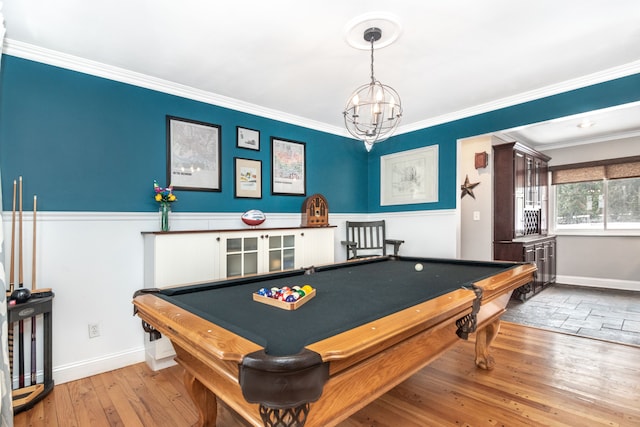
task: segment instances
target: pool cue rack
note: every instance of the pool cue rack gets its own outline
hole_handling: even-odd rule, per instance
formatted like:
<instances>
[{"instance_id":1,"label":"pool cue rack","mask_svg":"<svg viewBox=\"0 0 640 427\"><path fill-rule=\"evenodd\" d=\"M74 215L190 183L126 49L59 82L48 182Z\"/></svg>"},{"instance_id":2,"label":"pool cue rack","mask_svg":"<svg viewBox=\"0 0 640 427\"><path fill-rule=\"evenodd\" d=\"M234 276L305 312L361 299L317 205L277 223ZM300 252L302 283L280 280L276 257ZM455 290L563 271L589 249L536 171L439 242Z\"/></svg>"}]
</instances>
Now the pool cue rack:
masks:
<instances>
[{"instance_id":1,"label":"pool cue rack","mask_svg":"<svg viewBox=\"0 0 640 427\"><path fill-rule=\"evenodd\" d=\"M52 322L51 317L53 292L50 288L38 289L36 285L36 237L37 195L33 196L33 224L31 288L24 286L23 209L23 180L21 175L18 180L13 180L13 195L10 266L9 273L9 290L6 297L8 317L8 345L13 408L15 413L29 409L53 389L52 368ZM38 348L41 348L44 374L42 383L37 381ZM42 317L43 330L41 335L42 341L38 340L37 322ZM18 386L14 387L14 377L17 372ZM31 372L25 372L27 359ZM31 344L27 353L25 344ZM28 324L29 330L25 329Z\"/></svg>"},{"instance_id":2,"label":"pool cue rack","mask_svg":"<svg viewBox=\"0 0 640 427\"><path fill-rule=\"evenodd\" d=\"M49 289L43 289L44 292L34 292L29 300L23 303L19 303L14 305L8 304L8 328L14 328L15 324L24 321L36 322L39 317L42 316L42 348L43 382L33 382L21 388L12 389L13 408L15 414L30 409L53 389L54 385L52 373L52 303L54 296L53 292ZM38 356L35 360L29 360L30 364L37 363ZM18 360L14 357L13 361Z\"/></svg>"}]
</instances>

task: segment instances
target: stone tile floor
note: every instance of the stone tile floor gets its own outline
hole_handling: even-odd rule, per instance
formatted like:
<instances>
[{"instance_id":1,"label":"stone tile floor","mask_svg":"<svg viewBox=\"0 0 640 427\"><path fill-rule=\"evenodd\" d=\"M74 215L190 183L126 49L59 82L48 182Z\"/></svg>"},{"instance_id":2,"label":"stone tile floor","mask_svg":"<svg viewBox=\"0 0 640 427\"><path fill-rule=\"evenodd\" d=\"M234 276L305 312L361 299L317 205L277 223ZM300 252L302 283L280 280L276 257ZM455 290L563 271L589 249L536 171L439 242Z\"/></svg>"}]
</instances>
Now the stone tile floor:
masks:
<instances>
[{"instance_id":1,"label":"stone tile floor","mask_svg":"<svg viewBox=\"0 0 640 427\"><path fill-rule=\"evenodd\" d=\"M502 316L502 320L581 336L635 345L640 346L640 292L574 286L559 284L553 284L524 302L512 299L508 306L508 311Z\"/></svg>"}]
</instances>

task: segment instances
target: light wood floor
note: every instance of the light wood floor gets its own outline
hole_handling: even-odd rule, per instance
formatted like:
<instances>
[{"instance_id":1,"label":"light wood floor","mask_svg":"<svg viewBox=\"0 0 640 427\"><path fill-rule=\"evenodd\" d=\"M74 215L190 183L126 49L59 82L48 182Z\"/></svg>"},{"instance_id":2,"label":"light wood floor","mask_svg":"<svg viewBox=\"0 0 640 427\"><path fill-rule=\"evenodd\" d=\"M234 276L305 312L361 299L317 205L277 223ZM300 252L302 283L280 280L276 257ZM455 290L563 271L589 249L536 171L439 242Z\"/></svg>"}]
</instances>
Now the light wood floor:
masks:
<instances>
[{"instance_id":1,"label":"light wood floor","mask_svg":"<svg viewBox=\"0 0 640 427\"><path fill-rule=\"evenodd\" d=\"M504 322L501 331L493 346L497 367L489 372L476 369L473 363L473 343L461 341L449 351L405 382L340 424L339 427L372 426L378 427L473 426L640 426L640 347L617 344L541 330ZM190 426L197 421L195 410L182 384L182 370L177 366L155 373L142 363L114 371L56 386L52 392L32 409L15 416L15 427L32 426L127 426ZM218 427L228 427L242 425L229 410L223 407L219 410Z\"/></svg>"}]
</instances>

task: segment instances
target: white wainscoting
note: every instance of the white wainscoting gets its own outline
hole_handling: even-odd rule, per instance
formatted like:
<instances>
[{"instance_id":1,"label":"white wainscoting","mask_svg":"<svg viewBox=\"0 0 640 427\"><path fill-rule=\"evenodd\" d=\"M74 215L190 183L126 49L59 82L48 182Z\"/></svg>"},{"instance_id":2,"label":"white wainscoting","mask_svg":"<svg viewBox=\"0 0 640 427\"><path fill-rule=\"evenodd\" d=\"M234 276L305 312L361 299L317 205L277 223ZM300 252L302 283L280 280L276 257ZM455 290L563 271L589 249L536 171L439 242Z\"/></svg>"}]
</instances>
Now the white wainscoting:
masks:
<instances>
[{"instance_id":1,"label":"white wainscoting","mask_svg":"<svg viewBox=\"0 0 640 427\"><path fill-rule=\"evenodd\" d=\"M330 223L337 226L335 252L337 261L344 261L346 257L346 249L340 242L346 239L346 220L354 221L386 220L386 232L387 238L405 240L405 243L400 246L399 255L404 256L415 256L445 258L455 258L457 251L457 238L458 222L455 210L441 210L437 211L420 211L372 214L330 214Z\"/></svg>"},{"instance_id":2,"label":"white wainscoting","mask_svg":"<svg viewBox=\"0 0 640 427\"><path fill-rule=\"evenodd\" d=\"M115 369L145 360L144 337L139 318L133 316L132 294L143 286L143 238L140 232L159 230L159 215L154 213L58 212L39 212L37 217L36 268L37 288L52 288L56 295L53 304L53 380L59 384ZM330 224L337 226L335 234L335 261L346 260L346 252L340 241L345 239L345 220L387 219L387 237L406 240L399 251L402 256L455 257L457 229L455 211L427 211L370 215L362 214L330 214ZM171 220L172 230L217 229L246 228L240 219L241 213L187 213L173 212ZM24 212L23 217L23 261L25 286L31 287L32 239L32 214ZM300 214L266 213L265 227L294 227L300 225ZM8 275L10 259L11 212L4 211L3 216L5 243L5 264ZM99 324L100 337L89 338L88 324Z\"/></svg>"},{"instance_id":3,"label":"white wainscoting","mask_svg":"<svg viewBox=\"0 0 640 427\"><path fill-rule=\"evenodd\" d=\"M143 238L140 232L159 230L159 215L155 213L102 213L42 212L38 214L36 267L38 288L52 288L56 295L53 304L53 380L59 384L145 361L144 337L139 318L133 316L132 294L143 286ZM411 256L454 258L458 252L458 218L455 210L371 214L330 214L330 224L336 226L334 248L336 262L346 260L346 251L341 242L345 237L345 221L387 219L387 237L406 240L400 249L400 255ZM239 213L179 213L172 213L172 230L217 229L243 228ZM24 285L31 287L32 233L32 215L24 212L23 249ZM294 227L300 225L300 214L267 214L266 227ZM11 222L11 212L3 212L3 222L5 241L5 271L9 273ZM611 280L558 276L558 282L605 287ZM616 288L638 290L640 286L637 282L615 281ZM98 323L101 336L89 339L88 328L89 323ZM37 374L42 375L42 367Z\"/></svg>"}]
</instances>

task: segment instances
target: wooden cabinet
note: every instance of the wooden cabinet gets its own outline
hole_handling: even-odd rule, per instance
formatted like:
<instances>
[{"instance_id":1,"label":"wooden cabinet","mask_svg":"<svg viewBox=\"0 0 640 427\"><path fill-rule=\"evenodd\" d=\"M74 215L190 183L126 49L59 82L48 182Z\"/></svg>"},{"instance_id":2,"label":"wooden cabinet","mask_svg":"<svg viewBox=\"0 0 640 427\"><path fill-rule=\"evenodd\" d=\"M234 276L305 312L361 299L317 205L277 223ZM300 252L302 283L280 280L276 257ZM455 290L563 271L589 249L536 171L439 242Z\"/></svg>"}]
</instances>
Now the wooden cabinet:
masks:
<instances>
[{"instance_id":1,"label":"wooden cabinet","mask_svg":"<svg viewBox=\"0 0 640 427\"><path fill-rule=\"evenodd\" d=\"M537 264L538 270L535 282L517 290L514 295L522 299L526 299L547 285L555 282L556 261L555 256L556 236L548 236L548 162L550 158L517 142L512 142L493 146L494 160L494 259L531 262Z\"/></svg>"},{"instance_id":2,"label":"wooden cabinet","mask_svg":"<svg viewBox=\"0 0 640 427\"><path fill-rule=\"evenodd\" d=\"M543 236L521 241L501 242L494 242L494 260L500 260L521 261L535 263L537 268L534 282L519 288L515 290L513 296L518 299L525 300L536 293L540 291L546 286L556 282L556 264L555 260L556 246L556 236Z\"/></svg>"},{"instance_id":3,"label":"wooden cabinet","mask_svg":"<svg viewBox=\"0 0 640 427\"><path fill-rule=\"evenodd\" d=\"M493 147L494 155L494 241L506 241L521 237L546 234L548 229L547 223L548 207L548 162L550 158L517 142L497 145Z\"/></svg>"}]
</instances>

